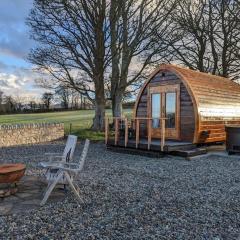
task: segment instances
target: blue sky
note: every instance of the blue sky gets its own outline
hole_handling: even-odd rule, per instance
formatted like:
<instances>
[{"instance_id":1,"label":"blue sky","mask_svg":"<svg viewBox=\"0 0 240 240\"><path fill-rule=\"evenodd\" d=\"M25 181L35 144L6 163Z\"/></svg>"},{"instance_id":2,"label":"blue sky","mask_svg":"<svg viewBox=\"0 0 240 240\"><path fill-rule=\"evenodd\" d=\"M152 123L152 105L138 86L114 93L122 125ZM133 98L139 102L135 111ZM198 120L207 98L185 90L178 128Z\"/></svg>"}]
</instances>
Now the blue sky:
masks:
<instances>
[{"instance_id":1,"label":"blue sky","mask_svg":"<svg viewBox=\"0 0 240 240\"><path fill-rule=\"evenodd\" d=\"M28 54L30 50L35 44L29 37L29 30L25 23L25 20L28 15L31 8L32 8L33 0L0 0L0 89L5 92L8 96L9 94L21 97L28 98L38 98L43 90L36 87L34 81L38 76L37 74L32 71L32 67L30 63L26 60Z\"/></svg>"}]
</instances>

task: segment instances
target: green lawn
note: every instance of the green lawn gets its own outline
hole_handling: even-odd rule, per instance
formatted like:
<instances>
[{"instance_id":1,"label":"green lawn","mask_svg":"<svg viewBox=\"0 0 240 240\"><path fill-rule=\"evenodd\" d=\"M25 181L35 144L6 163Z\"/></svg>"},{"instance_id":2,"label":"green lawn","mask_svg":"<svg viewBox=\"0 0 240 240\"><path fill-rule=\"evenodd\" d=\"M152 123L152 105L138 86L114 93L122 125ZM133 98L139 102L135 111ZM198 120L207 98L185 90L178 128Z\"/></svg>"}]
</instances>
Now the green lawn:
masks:
<instances>
[{"instance_id":1,"label":"green lawn","mask_svg":"<svg viewBox=\"0 0 240 240\"><path fill-rule=\"evenodd\" d=\"M80 110L78 111L73 111L57 112L45 113L23 114L0 115L0 124L11 124L28 123L32 123L55 122L59 122L64 123L65 130L65 134L69 134L70 124L72 125L71 133L78 135L81 138L88 138L92 140L104 140L104 132L95 132L90 130L91 125L94 114L94 110ZM131 115L132 110L128 109L123 111L127 115ZM107 115L111 117L111 110L107 110Z\"/></svg>"}]
</instances>

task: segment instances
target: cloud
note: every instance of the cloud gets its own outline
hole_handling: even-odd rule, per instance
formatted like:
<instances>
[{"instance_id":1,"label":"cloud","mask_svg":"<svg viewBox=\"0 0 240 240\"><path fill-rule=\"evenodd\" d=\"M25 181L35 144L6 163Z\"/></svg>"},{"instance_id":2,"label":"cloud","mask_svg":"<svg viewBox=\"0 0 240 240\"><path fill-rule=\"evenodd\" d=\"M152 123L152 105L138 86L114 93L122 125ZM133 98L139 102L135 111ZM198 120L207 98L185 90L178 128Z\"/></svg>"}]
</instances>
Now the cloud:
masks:
<instances>
[{"instance_id":1,"label":"cloud","mask_svg":"<svg viewBox=\"0 0 240 240\"><path fill-rule=\"evenodd\" d=\"M28 15L29 11L33 4L33 0L1 0L0 3L0 22L4 22L4 21L10 24L15 23L13 24L19 23L17 24L21 24L23 19Z\"/></svg>"},{"instance_id":2,"label":"cloud","mask_svg":"<svg viewBox=\"0 0 240 240\"><path fill-rule=\"evenodd\" d=\"M25 58L30 49L30 48L34 46L34 42L29 38L29 30L25 24L25 20L28 15L33 3L33 0L10 0L12 1L6 0L0 0L0 30L1 28L0 37L0 54L11 55L20 58Z\"/></svg>"},{"instance_id":3,"label":"cloud","mask_svg":"<svg viewBox=\"0 0 240 240\"><path fill-rule=\"evenodd\" d=\"M0 85L2 89L6 88L5 89L10 87L8 81L0 79Z\"/></svg>"},{"instance_id":4,"label":"cloud","mask_svg":"<svg viewBox=\"0 0 240 240\"><path fill-rule=\"evenodd\" d=\"M0 78L1 86L2 88L7 90L11 90L12 88L19 89L19 84L17 82L17 76L16 76L12 74L0 73Z\"/></svg>"},{"instance_id":5,"label":"cloud","mask_svg":"<svg viewBox=\"0 0 240 240\"><path fill-rule=\"evenodd\" d=\"M27 37L26 32L19 32L15 31L15 28L11 27L9 27L8 30L5 30L0 37L0 54L3 54L16 57L25 59L30 50L34 45L34 42ZM9 37L4 37L4 35L5 34ZM2 29L1 25L0 24L0 29Z\"/></svg>"},{"instance_id":6,"label":"cloud","mask_svg":"<svg viewBox=\"0 0 240 240\"><path fill-rule=\"evenodd\" d=\"M33 0L0 0L0 71L0 89L7 95L19 96L24 97L35 97L39 98L44 90L37 87L34 80L40 76L36 73L31 69L31 64L26 62L26 58L31 48L35 45L34 41L29 39L29 30L25 23L27 17L29 12L33 5Z\"/></svg>"},{"instance_id":7,"label":"cloud","mask_svg":"<svg viewBox=\"0 0 240 240\"><path fill-rule=\"evenodd\" d=\"M39 78L40 75L30 69L20 68L13 68L11 72L10 70L9 73L3 72L0 71L0 90L2 90L6 95L21 96L21 97L30 96L37 98L40 98L41 94L45 91L42 89L35 85L35 79Z\"/></svg>"}]
</instances>

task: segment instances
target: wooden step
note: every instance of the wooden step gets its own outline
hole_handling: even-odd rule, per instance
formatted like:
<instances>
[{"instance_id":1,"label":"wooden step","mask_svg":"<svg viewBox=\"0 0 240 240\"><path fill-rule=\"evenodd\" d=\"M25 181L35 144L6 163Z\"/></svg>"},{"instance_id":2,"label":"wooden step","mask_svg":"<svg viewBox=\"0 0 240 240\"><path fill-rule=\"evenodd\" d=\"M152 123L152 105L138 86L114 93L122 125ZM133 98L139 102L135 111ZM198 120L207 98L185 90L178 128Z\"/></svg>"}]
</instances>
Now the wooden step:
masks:
<instances>
[{"instance_id":1,"label":"wooden step","mask_svg":"<svg viewBox=\"0 0 240 240\"><path fill-rule=\"evenodd\" d=\"M186 144L182 145L181 144L177 145L169 146L169 145L164 147L164 150L167 152L182 151L189 151L193 150L197 148L196 144Z\"/></svg>"},{"instance_id":2,"label":"wooden step","mask_svg":"<svg viewBox=\"0 0 240 240\"><path fill-rule=\"evenodd\" d=\"M119 146L115 146L107 145L107 149L114 152L121 153L129 154L134 155L138 155L153 158L161 158L165 156L166 155L162 152L158 151L150 151L141 149L131 148L127 148Z\"/></svg>"},{"instance_id":3,"label":"wooden step","mask_svg":"<svg viewBox=\"0 0 240 240\"><path fill-rule=\"evenodd\" d=\"M205 148L193 148L195 149L187 150L178 150L170 152L170 154L171 154L183 157L188 158L196 156L203 155L207 153L207 149Z\"/></svg>"}]
</instances>

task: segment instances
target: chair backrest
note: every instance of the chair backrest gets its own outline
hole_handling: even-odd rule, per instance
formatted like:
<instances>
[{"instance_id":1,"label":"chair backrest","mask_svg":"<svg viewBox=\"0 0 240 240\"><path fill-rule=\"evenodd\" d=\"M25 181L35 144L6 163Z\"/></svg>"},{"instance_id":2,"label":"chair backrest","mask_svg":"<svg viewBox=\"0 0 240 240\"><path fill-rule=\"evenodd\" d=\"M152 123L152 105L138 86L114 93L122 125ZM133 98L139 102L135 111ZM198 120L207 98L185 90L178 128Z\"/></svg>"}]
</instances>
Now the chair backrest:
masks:
<instances>
[{"instance_id":1,"label":"chair backrest","mask_svg":"<svg viewBox=\"0 0 240 240\"><path fill-rule=\"evenodd\" d=\"M62 160L66 162L70 162L68 161L72 160L74 152L76 147L77 141L77 136L72 135L68 135L68 136L65 148L63 154Z\"/></svg>"},{"instance_id":2,"label":"chair backrest","mask_svg":"<svg viewBox=\"0 0 240 240\"><path fill-rule=\"evenodd\" d=\"M82 153L80 157L79 164L79 171L81 171L84 165L85 161L88 151L90 143L90 142L87 138L85 141L84 147Z\"/></svg>"}]
</instances>

